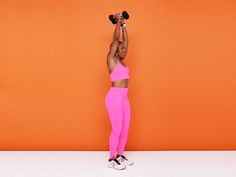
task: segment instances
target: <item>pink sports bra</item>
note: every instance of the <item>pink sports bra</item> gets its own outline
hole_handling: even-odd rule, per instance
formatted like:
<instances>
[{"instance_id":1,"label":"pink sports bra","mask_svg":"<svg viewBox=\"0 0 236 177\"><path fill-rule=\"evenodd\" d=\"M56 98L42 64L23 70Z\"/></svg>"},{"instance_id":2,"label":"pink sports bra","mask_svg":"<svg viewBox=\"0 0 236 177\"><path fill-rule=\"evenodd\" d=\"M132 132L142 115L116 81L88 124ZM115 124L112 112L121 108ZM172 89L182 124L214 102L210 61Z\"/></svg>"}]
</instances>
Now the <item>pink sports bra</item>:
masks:
<instances>
[{"instance_id":1,"label":"pink sports bra","mask_svg":"<svg viewBox=\"0 0 236 177\"><path fill-rule=\"evenodd\" d=\"M119 80L124 79L129 79L129 68L124 66L118 61L117 65L115 67L111 73L110 72L110 77L111 81Z\"/></svg>"}]
</instances>

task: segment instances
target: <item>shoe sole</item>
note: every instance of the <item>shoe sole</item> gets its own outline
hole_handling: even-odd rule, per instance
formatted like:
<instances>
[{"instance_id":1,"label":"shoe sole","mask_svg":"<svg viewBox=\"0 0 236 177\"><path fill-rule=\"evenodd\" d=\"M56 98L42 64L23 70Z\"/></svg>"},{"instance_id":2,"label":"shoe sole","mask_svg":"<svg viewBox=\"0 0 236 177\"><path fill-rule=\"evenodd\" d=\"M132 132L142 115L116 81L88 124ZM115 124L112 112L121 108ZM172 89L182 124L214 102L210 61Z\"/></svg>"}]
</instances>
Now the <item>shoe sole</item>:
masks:
<instances>
[{"instance_id":1,"label":"shoe sole","mask_svg":"<svg viewBox=\"0 0 236 177\"><path fill-rule=\"evenodd\" d=\"M124 168L120 169L114 168L110 166L107 167L117 170L125 170L126 169L126 165Z\"/></svg>"},{"instance_id":2,"label":"shoe sole","mask_svg":"<svg viewBox=\"0 0 236 177\"><path fill-rule=\"evenodd\" d=\"M127 164L123 163L124 166L133 166L134 164L135 163L129 164ZM122 163L122 162L121 161L121 163Z\"/></svg>"}]
</instances>

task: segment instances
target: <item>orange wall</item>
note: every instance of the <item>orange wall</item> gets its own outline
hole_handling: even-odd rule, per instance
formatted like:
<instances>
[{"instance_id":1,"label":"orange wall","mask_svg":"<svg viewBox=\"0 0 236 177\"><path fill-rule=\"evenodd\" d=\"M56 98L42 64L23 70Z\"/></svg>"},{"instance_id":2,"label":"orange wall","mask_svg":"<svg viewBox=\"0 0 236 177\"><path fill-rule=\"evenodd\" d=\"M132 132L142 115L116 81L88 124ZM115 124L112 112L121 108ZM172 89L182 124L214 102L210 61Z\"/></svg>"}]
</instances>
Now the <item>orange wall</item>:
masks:
<instances>
[{"instance_id":1,"label":"orange wall","mask_svg":"<svg viewBox=\"0 0 236 177\"><path fill-rule=\"evenodd\" d=\"M129 97L131 105L131 121L128 141L125 150L208 149L236 149L236 48L235 1L179 1L170 0L166 1L147 0L143 1L128 0L110 1L106 0L96 1L65 1L40 1L0 1L0 150L108 150L108 142L111 128L104 101L105 95L111 85L106 64L106 57L112 37L114 27L107 18L109 14L127 10L130 15L127 26L130 41L128 54L125 62L130 68Z\"/></svg>"}]
</instances>

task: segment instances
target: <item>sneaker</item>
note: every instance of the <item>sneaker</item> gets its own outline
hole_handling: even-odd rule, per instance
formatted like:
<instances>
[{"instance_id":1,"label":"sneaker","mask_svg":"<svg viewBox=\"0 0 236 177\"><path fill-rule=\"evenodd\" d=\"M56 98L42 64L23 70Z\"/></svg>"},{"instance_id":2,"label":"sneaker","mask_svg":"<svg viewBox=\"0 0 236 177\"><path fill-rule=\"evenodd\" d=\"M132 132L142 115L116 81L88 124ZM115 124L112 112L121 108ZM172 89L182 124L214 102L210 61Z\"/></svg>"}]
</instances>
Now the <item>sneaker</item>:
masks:
<instances>
[{"instance_id":1,"label":"sneaker","mask_svg":"<svg viewBox=\"0 0 236 177\"><path fill-rule=\"evenodd\" d=\"M127 165L130 166L134 165L134 162L129 161L124 155L117 155L116 157L119 162L124 165L127 166Z\"/></svg>"},{"instance_id":2,"label":"sneaker","mask_svg":"<svg viewBox=\"0 0 236 177\"><path fill-rule=\"evenodd\" d=\"M118 170L123 170L127 167L126 166L122 164L118 161L116 157L109 159L108 166L110 168L112 168Z\"/></svg>"}]
</instances>

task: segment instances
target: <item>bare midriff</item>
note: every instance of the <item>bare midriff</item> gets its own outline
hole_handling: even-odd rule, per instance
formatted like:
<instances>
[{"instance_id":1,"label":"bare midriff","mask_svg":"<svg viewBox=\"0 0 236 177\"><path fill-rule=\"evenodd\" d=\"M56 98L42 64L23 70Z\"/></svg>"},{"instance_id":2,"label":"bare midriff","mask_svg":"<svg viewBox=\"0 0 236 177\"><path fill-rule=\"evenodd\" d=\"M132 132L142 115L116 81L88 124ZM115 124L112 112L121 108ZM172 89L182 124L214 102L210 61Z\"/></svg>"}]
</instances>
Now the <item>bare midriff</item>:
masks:
<instances>
[{"instance_id":1,"label":"bare midriff","mask_svg":"<svg viewBox=\"0 0 236 177\"><path fill-rule=\"evenodd\" d=\"M124 79L120 80L112 81L112 87L119 87L124 88L128 88L128 83L129 79Z\"/></svg>"}]
</instances>

